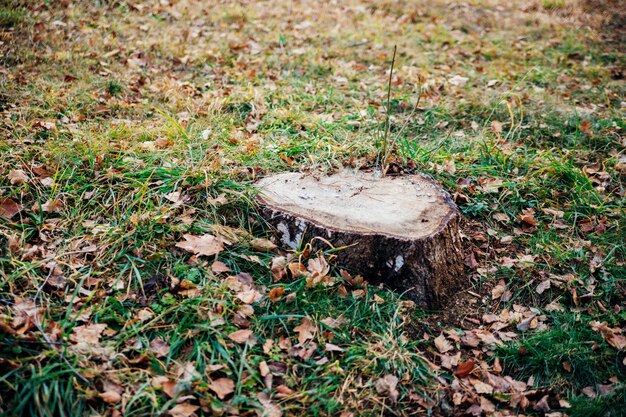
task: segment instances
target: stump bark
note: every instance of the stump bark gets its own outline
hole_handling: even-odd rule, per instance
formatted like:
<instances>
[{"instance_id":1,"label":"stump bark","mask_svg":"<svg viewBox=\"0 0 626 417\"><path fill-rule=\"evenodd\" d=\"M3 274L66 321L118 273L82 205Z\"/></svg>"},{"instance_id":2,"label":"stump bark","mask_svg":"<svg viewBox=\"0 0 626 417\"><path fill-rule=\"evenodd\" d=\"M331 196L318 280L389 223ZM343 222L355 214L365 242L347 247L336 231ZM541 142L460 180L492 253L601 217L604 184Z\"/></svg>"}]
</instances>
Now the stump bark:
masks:
<instances>
[{"instance_id":1,"label":"stump bark","mask_svg":"<svg viewBox=\"0 0 626 417\"><path fill-rule=\"evenodd\" d=\"M261 189L258 197L265 219L275 228L279 242L293 250L317 236L327 240L335 247L345 247L336 253L338 265L354 273L361 274L371 282L382 282L396 290L405 293L424 308L441 308L446 299L460 288L464 280L463 254L459 230L460 215L449 195L423 174L376 178L372 173L345 170L331 175L305 175L298 173L283 173L266 177L256 184Z\"/></svg>"}]
</instances>

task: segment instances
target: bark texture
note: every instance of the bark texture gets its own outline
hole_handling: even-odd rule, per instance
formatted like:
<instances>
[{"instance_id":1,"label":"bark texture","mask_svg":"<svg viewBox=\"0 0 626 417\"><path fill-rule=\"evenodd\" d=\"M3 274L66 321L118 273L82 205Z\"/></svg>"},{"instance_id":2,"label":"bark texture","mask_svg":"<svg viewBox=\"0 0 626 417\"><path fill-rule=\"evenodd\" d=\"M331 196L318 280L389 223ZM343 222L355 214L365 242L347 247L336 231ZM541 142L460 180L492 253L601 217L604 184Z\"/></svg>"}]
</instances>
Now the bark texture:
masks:
<instances>
[{"instance_id":1,"label":"bark texture","mask_svg":"<svg viewBox=\"0 0 626 417\"><path fill-rule=\"evenodd\" d=\"M336 253L338 265L375 283L382 282L397 291L404 293L422 307L435 309L445 307L445 300L461 288L464 280L463 254L459 230L460 215L450 197L427 177L422 175L376 179L369 173L341 173L328 177L314 177L288 173L264 179L258 184L261 191L259 199L264 217L275 229L279 241L288 248L295 249L317 237L325 239L335 247L346 247ZM391 217L377 223L376 217L384 215L387 206ZM331 200L321 197L318 188L331 193ZM401 215L403 210L413 210L418 214L408 213L406 218ZM319 200L319 209L310 201L312 196ZM362 218L370 212L375 216L371 219ZM401 228L395 227L397 218L402 224ZM307 202L301 208L299 199ZM340 213L334 222L333 213ZM357 220L348 218L352 213Z\"/></svg>"}]
</instances>

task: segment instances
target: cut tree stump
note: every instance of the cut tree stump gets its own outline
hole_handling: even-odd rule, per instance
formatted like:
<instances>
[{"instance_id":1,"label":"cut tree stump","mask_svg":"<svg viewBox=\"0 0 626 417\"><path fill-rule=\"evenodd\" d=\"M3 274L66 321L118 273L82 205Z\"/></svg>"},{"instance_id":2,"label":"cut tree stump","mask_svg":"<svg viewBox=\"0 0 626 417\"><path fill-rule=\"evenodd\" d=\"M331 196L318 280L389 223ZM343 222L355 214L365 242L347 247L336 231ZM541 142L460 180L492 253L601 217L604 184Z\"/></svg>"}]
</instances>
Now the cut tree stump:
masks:
<instances>
[{"instance_id":1,"label":"cut tree stump","mask_svg":"<svg viewBox=\"0 0 626 417\"><path fill-rule=\"evenodd\" d=\"M258 198L264 218L276 229L278 240L288 248L295 249L317 237L323 238L336 248L345 247L336 253L338 265L353 273L361 274L371 282L382 282L394 289L407 295L423 308L441 308L445 299L456 292L462 284L464 275L463 254L459 230L460 213L447 194L425 175L410 175L376 178L372 173L344 170L331 175L315 175L295 173L283 173L266 177L257 183L260 190Z\"/></svg>"}]
</instances>

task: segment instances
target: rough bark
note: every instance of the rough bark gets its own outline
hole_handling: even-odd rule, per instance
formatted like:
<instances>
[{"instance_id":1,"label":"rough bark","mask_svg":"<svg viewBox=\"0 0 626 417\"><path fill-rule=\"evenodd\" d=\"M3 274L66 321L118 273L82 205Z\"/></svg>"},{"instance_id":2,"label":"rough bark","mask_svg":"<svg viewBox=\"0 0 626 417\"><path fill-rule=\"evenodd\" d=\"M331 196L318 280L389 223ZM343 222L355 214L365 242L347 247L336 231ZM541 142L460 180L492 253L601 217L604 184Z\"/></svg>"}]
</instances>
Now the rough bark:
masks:
<instances>
[{"instance_id":1,"label":"rough bark","mask_svg":"<svg viewBox=\"0 0 626 417\"><path fill-rule=\"evenodd\" d=\"M258 185L261 190L259 197L264 217L275 229L279 241L288 248L295 249L317 237L325 239L335 247L345 247L336 253L338 265L354 273L359 273L371 282L382 282L409 297L425 308L442 308L446 298L454 294L461 286L464 280L463 254L459 232L459 212L448 195L424 175L378 178L368 173L342 171L331 176L314 177L293 173L279 174L262 180Z\"/></svg>"}]
</instances>

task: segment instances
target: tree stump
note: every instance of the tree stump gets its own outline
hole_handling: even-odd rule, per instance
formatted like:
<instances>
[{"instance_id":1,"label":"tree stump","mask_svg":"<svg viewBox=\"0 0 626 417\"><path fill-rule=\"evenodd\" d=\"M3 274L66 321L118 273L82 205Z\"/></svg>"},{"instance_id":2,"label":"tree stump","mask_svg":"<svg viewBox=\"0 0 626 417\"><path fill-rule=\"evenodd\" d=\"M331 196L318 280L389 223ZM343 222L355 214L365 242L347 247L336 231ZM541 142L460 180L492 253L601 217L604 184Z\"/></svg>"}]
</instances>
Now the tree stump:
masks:
<instances>
[{"instance_id":1,"label":"tree stump","mask_svg":"<svg viewBox=\"0 0 626 417\"><path fill-rule=\"evenodd\" d=\"M257 183L260 190L258 198L264 218L276 229L278 240L288 248L295 249L317 237L325 239L335 247L345 247L336 253L338 265L353 273L361 274L372 283L382 282L396 290L404 293L424 308L441 308L445 299L456 292L464 281L463 253L459 231L460 214L449 195L423 174L376 178L372 173L344 170L331 175L306 175L298 173L283 173L266 177Z\"/></svg>"}]
</instances>

